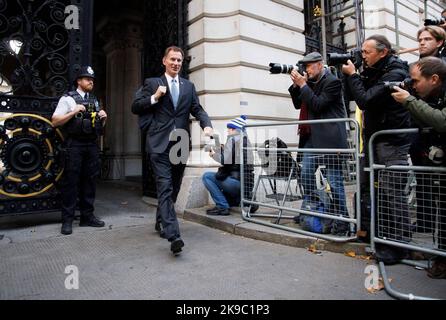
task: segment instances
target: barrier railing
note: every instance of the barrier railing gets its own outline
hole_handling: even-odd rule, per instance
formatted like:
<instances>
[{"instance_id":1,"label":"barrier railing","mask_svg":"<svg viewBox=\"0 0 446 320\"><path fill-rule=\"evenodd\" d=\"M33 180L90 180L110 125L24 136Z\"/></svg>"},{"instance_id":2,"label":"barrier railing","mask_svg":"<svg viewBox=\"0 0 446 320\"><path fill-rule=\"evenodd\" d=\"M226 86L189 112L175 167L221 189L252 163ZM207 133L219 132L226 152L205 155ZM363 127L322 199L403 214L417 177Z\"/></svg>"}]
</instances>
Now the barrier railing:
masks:
<instances>
[{"instance_id":1,"label":"barrier railing","mask_svg":"<svg viewBox=\"0 0 446 320\"><path fill-rule=\"evenodd\" d=\"M404 129L400 130L388 130L375 133L369 141L370 177L371 215L371 250L377 255L377 244L420 252L437 256L446 257L446 167L398 165L386 166L382 164L375 163L375 142L378 137L400 134L416 134L419 129ZM379 267L384 283L385 289L389 295L399 299L414 299L423 300L431 298L402 293L392 288L388 280L385 265L381 260ZM429 268L430 261L420 262L403 259L401 263L423 268Z\"/></svg>"},{"instance_id":2,"label":"barrier railing","mask_svg":"<svg viewBox=\"0 0 446 320\"><path fill-rule=\"evenodd\" d=\"M245 134L254 141L261 141L260 137L278 136L293 133L291 142L297 145L296 125L311 125L315 131L318 125L333 123L343 123L349 130L354 139L353 147L344 149L307 149L285 146L281 139L271 138L262 143L246 147L241 146L240 153L245 155L241 160L241 176L242 212L244 220L271 227L335 242L344 242L356 239L356 231L360 225L360 205L359 142L359 125L354 119L329 119L325 120L299 121L283 123L266 123L246 126ZM274 130L275 134L271 135L270 130ZM287 127L294 127L291 132Z\"/></svg>"}]
</instances>

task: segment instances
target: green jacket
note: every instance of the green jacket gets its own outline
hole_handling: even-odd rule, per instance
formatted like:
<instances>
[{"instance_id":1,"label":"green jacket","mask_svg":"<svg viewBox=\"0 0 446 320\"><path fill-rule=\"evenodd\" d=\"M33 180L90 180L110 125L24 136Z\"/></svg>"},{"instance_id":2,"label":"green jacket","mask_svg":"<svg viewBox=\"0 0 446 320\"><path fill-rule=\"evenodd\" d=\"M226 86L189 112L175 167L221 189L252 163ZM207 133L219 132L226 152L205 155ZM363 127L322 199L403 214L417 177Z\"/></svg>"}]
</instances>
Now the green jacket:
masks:
<instances>
[{"instance_id":1,"label":"green jacket","mask_svg":"<svg viewBox=\"0 0 446 320\"><path fill-rule=\"evenodd\" d=\"M413 118L420 126L425 127L431 127L438 133L446 133L446 94L443 99L439 99L439 100L435 107L432 106L422 100L420 100L413 96L410 96L403 104L410 112Z\"/></svg>"}]
</instances>

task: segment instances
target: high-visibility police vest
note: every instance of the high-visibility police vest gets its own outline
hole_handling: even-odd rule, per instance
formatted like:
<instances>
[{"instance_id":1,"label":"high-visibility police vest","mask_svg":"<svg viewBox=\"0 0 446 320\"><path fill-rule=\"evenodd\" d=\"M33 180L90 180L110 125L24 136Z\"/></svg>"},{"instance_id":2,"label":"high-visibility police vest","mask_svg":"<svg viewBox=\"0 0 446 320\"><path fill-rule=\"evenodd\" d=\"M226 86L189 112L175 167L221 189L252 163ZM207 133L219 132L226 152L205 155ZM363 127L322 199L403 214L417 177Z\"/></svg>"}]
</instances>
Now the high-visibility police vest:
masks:
<instances>
[{"instance_id":1,"label":"high-visibility police vest","mask_svg":"<svg viewBox=\"0 0 446 320\"><path fill-rule=\"evenodd\" d=\"M100 110L99 103L95 96L89 94L89 98L85 99L76 91L71 91L65 95L73 98L77 104L85 106L87 112L81 112L76 115L64 126L64 130L68 138L84 141L96 141L99 136L103 134L103 126L98 114Z\"/></svg>"}]
</instances>

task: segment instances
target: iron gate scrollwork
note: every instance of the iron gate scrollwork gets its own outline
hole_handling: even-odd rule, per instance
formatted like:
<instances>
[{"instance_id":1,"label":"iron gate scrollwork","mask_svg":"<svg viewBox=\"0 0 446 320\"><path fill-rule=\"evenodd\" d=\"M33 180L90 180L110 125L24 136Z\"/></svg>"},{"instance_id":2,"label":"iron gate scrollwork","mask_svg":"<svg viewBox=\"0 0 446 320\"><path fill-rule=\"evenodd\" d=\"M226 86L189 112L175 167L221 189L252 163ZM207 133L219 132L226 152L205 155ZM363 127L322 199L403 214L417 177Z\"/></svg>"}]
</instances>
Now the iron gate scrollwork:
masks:
<instances>
[{"instance_id":1,"label":"iron gate scrollwork","mask_svg":"<svg viewBox=\"0 0 446 320\"><path fill-rule=\"evenodd\" d=\"M63 172L62 134L52 126L49 120L57 105L58 99L70 89L76 73L84 63L88 63L91 55L91 24L90 20L92 1L84 0L0 0L0 215L59 210L60 204L56 186ZM74 13L74 18L79 17L79 23L71 28L66 23L70 13ZM76 11L66 10L70 8Z\"/></svg>"},{"instance_id":2,"label":"iron gate scrollwork","mask_svg":"<svg viewBox=\"0 0 446 320\"><path fill-rule=\"evenodd\" d=\"M356 15L349 17L357 20L357 26L361 30L356 30L358 36L363 33L362 26L363 16L356 17L362 8L362 0L354 0L353 3L345 0L310 0L304 1L306 29L305 31L306 39L306 52L309 53L315 51L322 53L325 44L327 53L343 53L347 50L347 45L345 41L345 28L346 26L344 14L354 9ZM324 24L325 30L322 29Z\"/></svg>"}]
</instances>

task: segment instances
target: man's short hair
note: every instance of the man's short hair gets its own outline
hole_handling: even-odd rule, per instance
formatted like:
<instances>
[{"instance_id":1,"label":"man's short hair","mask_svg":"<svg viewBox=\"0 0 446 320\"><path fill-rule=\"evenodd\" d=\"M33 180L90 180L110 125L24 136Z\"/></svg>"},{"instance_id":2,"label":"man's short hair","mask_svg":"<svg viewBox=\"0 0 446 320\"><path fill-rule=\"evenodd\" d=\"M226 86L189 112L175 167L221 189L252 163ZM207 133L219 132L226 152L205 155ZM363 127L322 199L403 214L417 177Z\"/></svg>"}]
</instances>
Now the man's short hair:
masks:
<instances>
[{"instance_id":1,"label":"man's short hair","mask_svg":"<svg viewBox=\"0 0 446 320\"><path fill-rule=\"evenodd\" d=\"M435 57L426 57L421 59L413 65L420 67L419 68L422 76L426 78L429 78L436 74L437 75L438 75L442 82L446 80L446 65L443 61L442 59Z\"/></svg>"},{"instance_id":2,"label":"man's short hair","mask_svg":"<svg viewBox=\"0 0 446 320\"><path fill-rule=\"evenodd\" d=\"M389 54L392 54L393 52L392 46L390 42L385 36L379 35L372 35L365 40L367 41L374 40L376 43L376 48L379 52L383 52L386 48L387 49Z\"/></svg>"},{"instance_id":3,"label":"man's short hair","mask_svg":"<svg viewBox=\"0 0 446 320\"><path fill-rule=\"evenodd\" d=\"M421 34L422 33L426 31L430 33L436 40L438 42L442 41L445 42L446 38L446 32L442 27L436 26L425 26L418 31L417 36L417 38L418 40Z\"/></svg>"},{"instance_id":4,"label":"man's short hair","mask_svg":"<svg viewBox=\"0 0 446 320\"><path fill-rule=\"evenodd\" d=\"M169 47L165 50L164 58L165 56L166 58L171 51L177 52L180 52L181 53L183 58L185 57L184 51L180 48L176 46L171 46Z\"/></svg>"}]
</instances>

